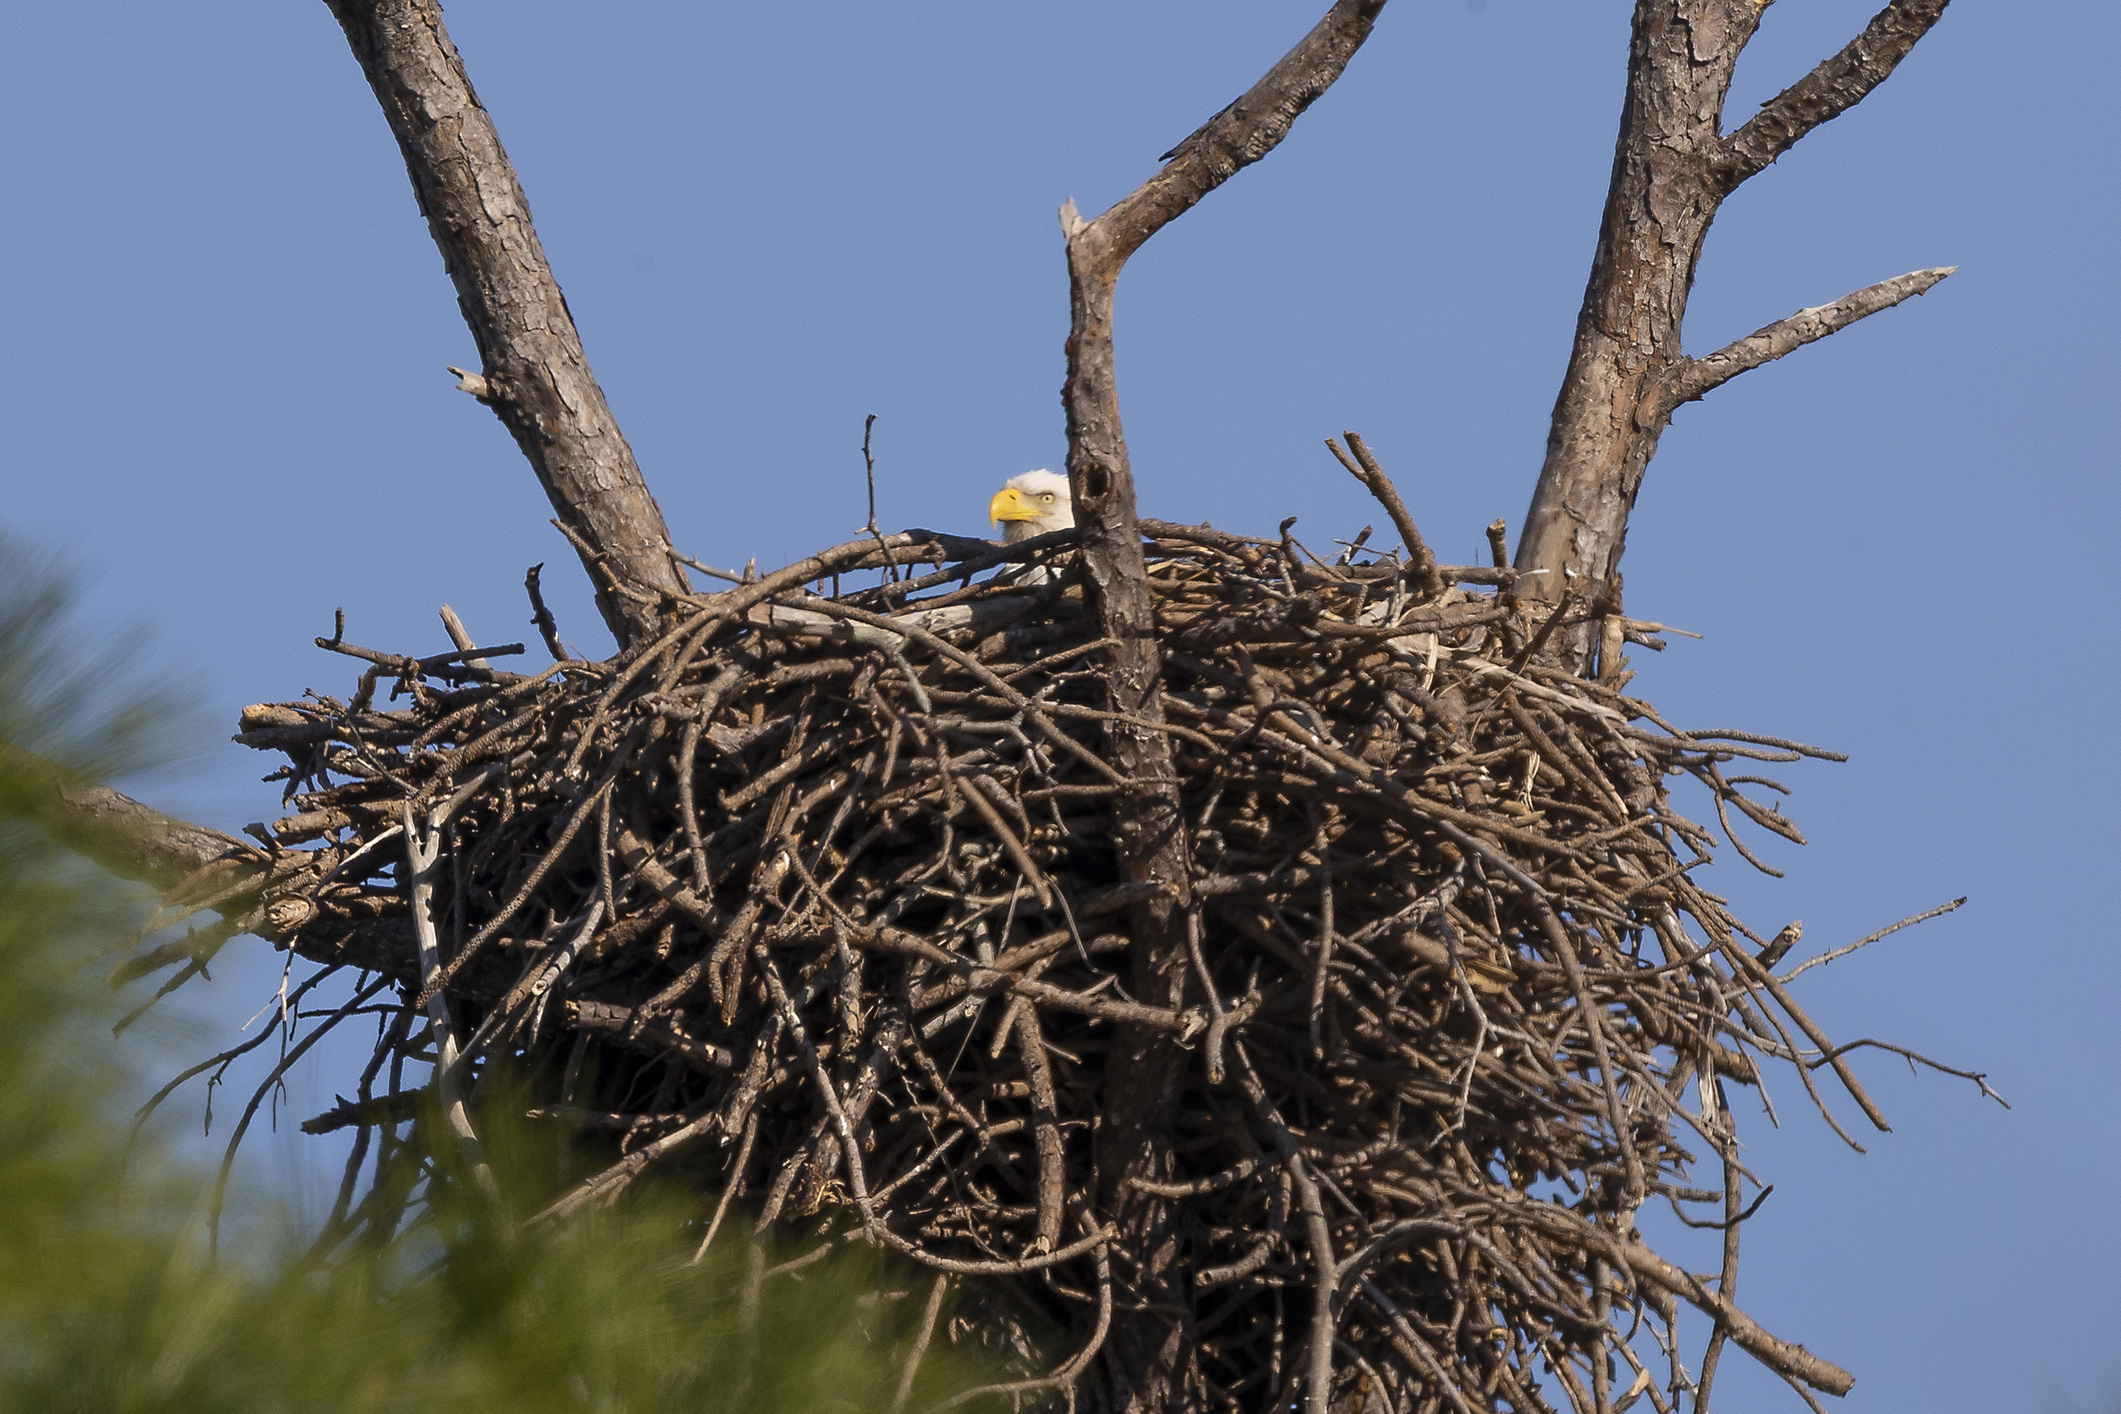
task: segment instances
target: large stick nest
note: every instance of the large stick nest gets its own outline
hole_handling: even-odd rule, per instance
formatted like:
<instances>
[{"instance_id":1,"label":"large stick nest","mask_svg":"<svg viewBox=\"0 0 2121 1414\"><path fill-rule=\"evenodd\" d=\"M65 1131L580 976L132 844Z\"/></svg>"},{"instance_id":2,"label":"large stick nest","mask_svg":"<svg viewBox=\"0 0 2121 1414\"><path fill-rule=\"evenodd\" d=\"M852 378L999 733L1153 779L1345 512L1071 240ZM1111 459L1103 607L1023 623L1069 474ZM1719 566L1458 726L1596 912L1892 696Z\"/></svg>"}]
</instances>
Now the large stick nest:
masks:
<instances>
[{"instance_id":1,"label":"large stick nest","mask_svg":"<svg viewBox=\"0 0 2121 1414\"><path fill-rule=\"evenodd\" d=\"M1415 574L1395 557L1314 558L1294 543L1146 522L1164 662L1162 705L1192 840L1192 975L1182 996L1139 995L1129 978L1130 912L1153 888L1117 876L1110 808L1136 785L1106 764L1103 648L1064 533L1007 549L918 532L849 543L775 575L673 605L661 640L611 662L562 661L533 678L496 671L475 651L412 660L319 640L370 661L357 693L250 709L242 740L292 757L280 847L315 841L264 910L305 955L379 970L347 1006L391 1011L358 1096L309 1126L380 1134L379 1173L415 1108L399 1092L405 1059L442 1061L459 1083L512 1056L544 1119L576 1128L597 1160L558 1194L552 1213L608 1199L649 1170L701 1188L703 1230L777 1232L804 1253L866 1238L972 1291L943 1323L947 1338L1000 1353L1032 1396L1096 1399L1086 1373L1115 1321L1184 1319L1203 1341L1202 1394L1217 1407L1274 1408L1305 1380L1325 1380L1346 1409L1676 1405L1702 1371L1677 1345L1681 1304L1794 1382L1845 1389L1842 1371L1768 1334L1634 1231L1641 1203L1711 1204L1699 1222L1737 1220L1744 1195L1729 1094L1785 1061L1817 1102L1813 1072L1827 1068L1874 1121L1872 1102L1772 969L1790 940L1756 937L1692 873L1716 841L1667 794L1677 777L1699 781L1728 836L1735 818L1798 841L1750 765L1832 754L1740 731L1679 731L1625 692L1613 650L1656 629L1607 615L1604 682L1552 665L1556 614L1519 605L1506 568ZM1142 1186L1170 1198L1190 1270L1190 1310L1143 1314L1095 1171L1106 1053L1129 1027L1164 1032L1191 1050L1170 1172ZM348 1232L406 1191L381 1180L333 1225ZM856 570L884 570L881 586L836 593ZM801 1268L801 1256L752 1266L757 1281Z\"/></svg>"}]
</instances>

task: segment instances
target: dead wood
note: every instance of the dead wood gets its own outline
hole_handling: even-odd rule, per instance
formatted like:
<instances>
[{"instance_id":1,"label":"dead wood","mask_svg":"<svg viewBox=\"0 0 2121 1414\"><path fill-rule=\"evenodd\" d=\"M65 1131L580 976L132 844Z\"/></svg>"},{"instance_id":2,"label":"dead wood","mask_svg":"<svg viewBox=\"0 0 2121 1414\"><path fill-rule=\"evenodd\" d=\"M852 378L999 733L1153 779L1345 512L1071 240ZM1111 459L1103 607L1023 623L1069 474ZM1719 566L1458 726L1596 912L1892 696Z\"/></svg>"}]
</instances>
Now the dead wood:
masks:
<instances>
[{"instance_id":1,"label":"dead wood","mask_svg":"<svg viewBox=\"0 0 2121 1414\"><path fill-rule=\"evenodd\" d=\"M1121 878L1156 887L1132 906L1134 943L1129 979L1134 995L1180 1002L1192 986L1185 942L1191 906L1189 849L1162 703L1160 654L1138 520L1133 475L1121 424L1114 360L1113 303L1123 264L1143 243L1229 178L1276 147L1302 112L1337 79L1369 33L1385 0L1341 0L1253 87L1175 147L1158 173L1094 220L1083 221L1071 200L1060 211L1070 282L1071 318L1064 391L1070 481L1088 588L1106 639L1107 746L1113 767L1134 786L1110 803ZM1116 1366L1129 1408L1182 1410L1200 1407L1197 1353L1178 1296L1183 1280L1169 1202L1129 1180L1168 1178L1184 1056L1168 1034L1157 1028L1123 1028L1116 1040L1126 1059L1111 1068L1099 1144L1099 1200L1118 1220L1143 1272L1147 1309L1116 1332Z\"/></svg>"},{"instance_id":2,"label":"dead wood","mask_svg":"<svg viewBox=\"0 0 2121 1414\"><path fill-rule=\"evenodd\" d=\"M1375 455L1351 433L1341 460L1379 499L1405 550L1318 563L1291 540L1139 520L1114 378L1112 298L1133 250L1279 141L1363 44L1384 0L1341 0L1265 78L1176 147L1155 177L1092 222L1063 207L1072 312L1064 401L1077 528L1007 547L924 531L866 535L715 595L695 595L588 365L509 162L430 0L329 0L389 119L484 361L459 384L495 409L535 467L623 651L607 663L569 660L529 576L550 669L514 674L444 609L453 651L412 656L317 640L362 664L351 693L246 708L237 740L284 756L288 814L249 843L170 820L106 789L45 772L22 812L167 896L152 926L220 921L140 951L120 976L175 970L163 996L246 929L323 965L293 996L350 967L370 975L283 1056L266 1089L335 1023L388 1012L357 1094L305 1127L358 1130L353 1166L318 1250L397 1221L412 1189L384 1164L452 1144L479 1175L478 1081L505 1064L528 1079L527 1118L580 1133L544 1217L612 1200L648 1173L699 1187L704 1250L739 1201L752 1229L805 1247L754 1280L789 1278L832 1248L863 1240L933 1272L900 1403L932 1341L981 1349L1013 1378L954 1397L1093 1409L1520 1410L1702 1407L1726 1343L1812 1390L1846 1393L1849 1373L1764 1329L1735 1304L1740 1230L1768 1193L1740 1164L1731 1094L1786 1066L1843 1138L1816 1071L1884 1129L1847 1056L1878 1041L1832 1042L1787 984L1892 929L1775 972L1800 928L1763 942L1695 878L1724 841L1756 865L1732 814L1801 845L1802 835L1725 763L1833 754L1744 731L1679 732L1626 688L1619 648L1663 630L1623 615L1617 562L1642 475L1674 407L1934 284L1950 270L1917 271L1777 322L1700 360L1680 352L1686 298L1708 225L1729 191L1880 83L1943 12L1944 0L1896 0L1849 46L1727 138L1720 117L1733 65L1761 17L1755 0L1637 0L1627 103L1603 228L1540 483L1513 568L1495 522L1492 567L1439 566ZM1711 1282L1651 1251L1635 1220L1655 1200L1725 1234L1723 1271ZM1725 838L1679 813L1669 786L1686 776L1708 793ZM1682 1302L1711 1324L1696 1384L1679 1350ZM968 582L997 564L1037 566L1038 586ZM426 1106L398 1085L406 1062L432 1066ZM370 1135L384 1136L366 1198L352 1206ZM840 577L868 569L884 582L842 594ZM187 1072L221 1074L252 1040Z\"/></svg>"}]
</instances>

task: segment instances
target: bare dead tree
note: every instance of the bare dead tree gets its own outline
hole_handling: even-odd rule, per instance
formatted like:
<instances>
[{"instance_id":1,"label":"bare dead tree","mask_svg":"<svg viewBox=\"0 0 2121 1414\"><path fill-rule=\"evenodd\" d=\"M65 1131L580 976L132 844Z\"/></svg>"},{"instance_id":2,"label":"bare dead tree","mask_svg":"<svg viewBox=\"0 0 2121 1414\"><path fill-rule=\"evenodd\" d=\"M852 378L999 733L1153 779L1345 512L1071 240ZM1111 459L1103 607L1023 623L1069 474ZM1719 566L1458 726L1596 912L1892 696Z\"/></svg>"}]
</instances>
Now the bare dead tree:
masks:
<instances>
[{"instance_id":1,"label":"bare dead tree","mask_svg":"<svg viewBox=\"0 0 2121 1414\"><path fill-rule=\"evenodd\" d=\"M1766 8L1759 0L1636 0L1625 102L1609 192L1571 354L1555 407L1544 461L1516 553L1525 595L1554 605L1571 595L1603 617L1618 617L1618 572L1628 521L1647 468L1674 410L1738 375L1929 289L1953 272L1950 267L1913 271L1779 321L1704 358L1689 358L1680 346L1686 309L1705 238L1723 201L1817 127L1855 106L1884 80L1941 17L1949 0L1892 0L1852 42L1727 135L1723 129L1725 104L1738 58L1757 30ZM1599 637L1579 623L1563 639L1578 663L1587 662Z\"/></svg>"}]
</instances>

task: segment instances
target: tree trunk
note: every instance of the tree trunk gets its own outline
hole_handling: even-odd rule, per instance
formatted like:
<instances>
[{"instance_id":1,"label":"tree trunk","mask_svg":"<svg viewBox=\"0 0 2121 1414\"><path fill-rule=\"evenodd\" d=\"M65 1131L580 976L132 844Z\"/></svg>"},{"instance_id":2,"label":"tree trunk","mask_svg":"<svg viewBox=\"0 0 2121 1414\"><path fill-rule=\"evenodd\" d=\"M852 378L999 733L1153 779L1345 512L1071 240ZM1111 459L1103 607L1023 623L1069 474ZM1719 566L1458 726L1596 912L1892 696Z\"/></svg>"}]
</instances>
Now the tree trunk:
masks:
<instances>
[{"instance_id":1,"label":"tree trunk","mask_svg":"<svg viewBox=\"0 0 2121 1414\"><path fill-rule=\"evenodd\" d=\"M1191 979L1187 932L1193 913L1190 848L1158 692L1162 664L1138 520L1134 482L1119 415L1113 340L1113 303L1119 274L1132 251L1237 171L1269 153L1308 105L1335 81L1368 35L1385 0L1342 0L1263 79L1175 148L1158 174L1092 222L1081 221L1071 201L1061 210L1072 296L1063 401L1069 446L1067 463L1091 594L1104 636L1112 640L1106 666L1109 753L1134 788L1114 799L1115 848L1123 880L1159 884L1159 894L1133 906L1128 984L1137 998L1183 1007ZM1132 1180L1168 1181L1175 1170L1172 1143L1190 1055L1167 1030L1122 1026L1108 1055L1095 1155L1097 1204L1116 1225L1133 1315L1114 1324L1108 1348L1112 1407L1135 1412L1202 1408L1185 1236L1171 1201L1134 1187Z\"/></svg>"}]
</instances>

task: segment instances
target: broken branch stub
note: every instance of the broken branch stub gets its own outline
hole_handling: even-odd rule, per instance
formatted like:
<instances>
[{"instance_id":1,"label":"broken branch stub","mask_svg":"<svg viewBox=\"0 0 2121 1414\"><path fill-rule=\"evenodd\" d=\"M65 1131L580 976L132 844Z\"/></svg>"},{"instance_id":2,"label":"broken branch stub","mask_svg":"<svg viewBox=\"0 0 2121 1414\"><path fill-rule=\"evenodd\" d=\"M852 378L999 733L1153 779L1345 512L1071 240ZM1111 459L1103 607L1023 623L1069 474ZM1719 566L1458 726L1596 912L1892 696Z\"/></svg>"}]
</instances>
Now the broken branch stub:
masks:
<instances>
[{"instance_id":1,"label":"broken branch stub","mask_svg":"<svg viewBox=\"0 0 2121 1414\"><path fill-rule=\"evenodd\" d=\"M435 0L327 0L396 137L421 209L458 293L460 307L480 352L483 369L460 382L496 412L532 466L591 575L600 612L622 648L654 632L663 596L688 592L675 563L666 524L586 358L574 321L533 226L528 202L490 116L474 91ZM615 592L613 580L634 593Z\"/></svg>"}]
</instances>

